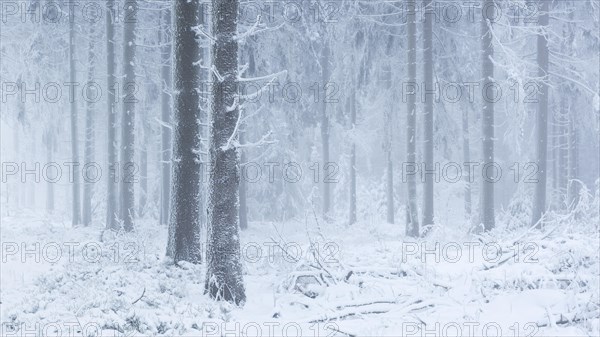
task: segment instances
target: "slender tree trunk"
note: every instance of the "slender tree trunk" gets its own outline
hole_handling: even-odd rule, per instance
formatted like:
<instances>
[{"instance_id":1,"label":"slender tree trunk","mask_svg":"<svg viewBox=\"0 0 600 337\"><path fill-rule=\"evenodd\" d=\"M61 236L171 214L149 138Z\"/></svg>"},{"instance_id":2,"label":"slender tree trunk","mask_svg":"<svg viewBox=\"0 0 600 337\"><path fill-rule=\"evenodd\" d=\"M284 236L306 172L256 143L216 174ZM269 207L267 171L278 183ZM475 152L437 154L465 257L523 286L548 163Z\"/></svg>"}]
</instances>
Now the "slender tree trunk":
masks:
<instances>
[{"instance_id":1,"label":"slender tree trunk","mask_svg":"<svg viewBox=\"0 0 600 337\"><path fill-rule=\"evenodd\" d=\"M579 201L580 183L578 174L579 169L578 165L579 155L579 146L578 127L576 121L576 113L573 104L577 99L573 98L571 104L568 108L569 118L568 130L569 128L568 137L568 209L572 210L576 208Z\"/></svg>"},{"instance_id":2,"label":"slender tree trunk","mask_svg":"<svg viewBox=\"0 0 600 337\"><path fill-rule=\"evenodd\" d=\"M325 170L330 161L330 145L329 134L330 130L329 122L329 118L327 114L327 92L325 92L323 96L319 95L321 107L320 111L321 117L321 126L320 124L322 143L322 168ZM322 82L319 86L321 88L327 88L330 76L329 64L330 58L330 51L328 41L323 41L323 48L321 52L321 59L320 61L322 74ZM322 185L323 187L323 216L327 218L330 211L331 203L331 187L324 177L319 177L323 179Z\"/></svg>"},{"instance_id":3,"label":"slender tree trunk","mask_svg":"<svg viewBox=\"0 0 600 337\"><path fill-rule=\"evenodd\" d=\"M424 0L425 11L423 27L424 51L424 86L423 91L434 89L433 82L433 65L432 24L435 17L431 14L433 10L432 0ZM434 119L433 102L435 98L433 94L425 94L424 129L424 158L425 160L423 170L434 170L433 136L433 125ZM423 216L423 226L429 226L433 225L434 219L434 175L425 173L424 177L425 183L424 187Z\"/></svg>"},{"instance_id":4,"label":"slender tree trunk","mask_svg":"<svg viewBox=\"0 0 600 337\"><path fill-rule=\"evenodd\" d=\"M417 100L416 91L408 94L406 109L406 161L407 165L416 165L417 155L416 141L417 139ZM416 4L414 0L409 0L407 5L408 13L408 23L407 27L408 41L408 85L417 85L417 39ZM406 236L419 237L419 219L417 205L417 185L416 176L412 174L406 174L407 182L408 202L406 206Z\"/></svg>"},{"instance_id":5,"label":"slender tree trunk","mask_svg":"<svg viewBox=\"0 0 600 337\"><path fill-rule=\"evenodd\" d=\"M81 201L80 192L79 149L78 128L77 99L72 99L70 103L71 125L71 140L72 162L74 163L73 170L72 197L72 225L75 226L81 223L81 210L80 205ZM75 15L70 17L69 52L70 76L70 82L74 84L76 80L75 41L76 34ZM73 90L76 86L72 86Z\"/></svg>"},{"instance_id":6,"label":"slender tree trunk","mask_svg":"<svg viewBox=\"0 0 600 337\"><path fill-rule=\"evenodd\" d=\"M173 258L175 262L184 261L195 263L201 263L200 230L201 226L200 207L200 172L201 168L200 147L200 94L198 90L200 84L198 57L200 53L200 47L197 35L193 28L198 26L203 18L200 11L201 0L175 1L174 70L175 74L174 93L174 155L172 180L173 184L170 216L169 241L167 255Z\"/></svg>"},{"instance_id":7,"label":"slender tree trunk","mask_svg":"<svg viewBox=\"0 0 600 337\"><path fill-rule=\"evenodd\" d=\"M535 199L532 217L532 226L536 225L537 228L541 228L542 222L542 217L546 210L546 193L547 171L547 138L548 90L548 75L549 57L547 31L549 20L549 1L540 0L541 6L539 16L539 22L541 31L537 37L537 54L538 76L541 80L540 91L538 95L537 128L537 164L538 168L536 188Z\"/></svg>"},{"instance_id":8,"label":"slender tree trunk","mask_svg":"<svg viewBox=\"0 0 600 337\"><path fill-rule=\"evenodd\" d=\"M142 121L143 126L143 130L142 141L140 145L140 188L138 210L138 216L143 217L145 213L148 197L148 153L147 146L149 139L149 131L145 122ZM144 113L150 110L149 104L146 104L146 108Z\"/></svg>"},{"instance_id":9,"label":"slender tree trunk","mask_svg":"<svg viewBox=\"0 0 600 337\"><path fill-rule=\"evenodd\" d=\"M556 208L560 204L559 199L560 199L558 179L558 173L559 149L558 151L560 132L558 124L558 119L554 113L551 120L552 132L551 141L552 141L550 152L551 150L552 164L552 184L551 203L553 208Z\"/></svg>"},{"instance_id":10,"label":"slender tree trunk","mask_svg":"<svg viewBox=\"0 0 600 337\"><path fill-rule=\"evenodd\" d=\"M125 5L124 20L123 47L124 51L123 60L123 71L124 75L123 84L123 107L121 131L121 164L122 170L121 187L120 191L121 195L121 205L120 212L123 226L126 231L132 231L134 227L135 208L134 197L134 184L137 178L138 165L134 161L135 131L135 105L137 98L135 97L138 87L135 76L136 60L136 37L135 39L138 6L136 0L126 0Z\"/></svg>"},{"instance_id":11,"label":"slender tree trunk","mask_svg":"<svg viewBox=\"0 0 600 337\"><path fill-rule=\"evenodd\" d=\"M107 202L106 229L117 229L117 180L119 176L116 165L118 149L116 138L116 129L117 117L115 93L115 85L116 81L115 72L115 54L114 7L114 0L107 0L106 27L107 73L107 86L108 90L107 101L107 114L108 118L107 125L107 158L109 170L107 177Z\"/></svg>"},{"instance_id":12,"label":"slender tree trunk","mask_svg":"<svg viewBox=\"0 0 600 337\"><path fill-rule=\"evenodd\" d=\"M494 133L494 104L491 98L493 98L494 70L494 66L491 59L494 54L492 35L492 19L495 18L495 7L494 0L484 0L481 24L482 78L483 82L482 131L483 178L481 188L481 201L480 212L481 216L480 220L485 231L493 229L495 225L494 194Z\"/></svg>"},{"instance_id":13,"label":"slender tree trunk","mask_svg":"<svg viewBox=\"0 0 600 337\"><path fill-rule=\"evenodd\" d=\"M394 203L393 180L393 165L391 143L391 134L390 134L387 141L388 143L388 148L386 151L386 159L387 163L386 174L386 193L387 215L387 222L394 225ZM386 113L386 119L389 127L391 123L391 112Z\"/></svg>"},{"instance_id":14,"label":"slender tree trunk","mask_svg":"<svg viewBox=\"0 0 600 337\"><path fill-rule=\"evenodd\" d=\"M567 198L566 200L568 179L569 147L569 137L568 139L569 127L568 102L568 98L567 96L571 94L565 85L565 89L561 98L560 109L561 113L558 122L558 162L557 171L558 178L557 187L558 191L560 208L564 210L566 208Z\"/></svg>"},{"instance_id":15,"label":"slender tree trunk","mask_svg":"<svg viewBox=\"0 0 600 337\"><path fill-rule=\"evenodd\" d=\"M384 110L384 126L383 124L384 131L384 150L386 157L386 207L387 213L386 219L388 223L393 224L394 222L394 204L393 181L393 172L392 149L392 114L391 107L389 107ZM383 72L384 81L386 85L389 95L393 97L391 90L392 85L391 66L385 64ZM391 50L392 39L391 36L388 41L387 51Z\"/></svg>"},{"instance_id":16,"label":"slender tree trunk","mask_svg":"<svg viewBox=\"0 0 600 337\"><path fill-rule=\"evenodd\" d=\"M48 128L45 134L44 141L46 144L46 152L47 158L46 156L47 163L52 163L53 154L56 148L55 141L54 128ZM46 207L47 212L49 213L53 212L55 207L54 202L54 185L55 183L51 181L47 181Z\"/></svg>"},{"instance_id":17,"label":"slender tree trunk","mask_svg":"<svg viewBox=\"0 0 600 337\"><path fill-rule=\"evenodd\" d=\"M462 113L462 127L463 149L463 157L464 163L471 163L470 148L470 143L469 120L469 109L465 108ZM470 170L466 170L465 175L463 179L465 185L464 188L464 198L465 214L468 219L471 217L472 212L471 179L470 174Z\"/></svg>"},{"instance_id":18,"label":"slender tree trunk","mask_svg":"<svg viewBox=\"0 0 600 337\"><path fill-rule=\"evenodd\" d=\"M159 31L159 39L161 47L161 117L163 124L161 128L161 189L160 212L160 224L167 225L169 221L170 191L171 161L171 129L167 126L171 124L171 81L171 51L171 5L169 2L169 7L162 12L162 24Z\"/></svg>"},{"instance_id":19,"label":"slender tree trunk","mask_svg":"<svg viewBox=\"0 0 600 337\"><path fill-rule=\"evenodd\" d=\"M86 120L85 137L85 161L84 165L92 164L94 161L95 139L95 125L94 127L95 109L94 104L92 100L97 93L96 93L88 87L87 98ZM93 185L94 176L88 176L92 171L88 172L84 171L83 210L83 226L89 226L92 221L92 207ZM94 28L93 24L90 24L88 60L88 82L93 84L95 69L95 54L94 45L95 43Z\"/></svg>"},{"instance_id":20,"label":"slender tree trunk","mask_svg":"<svg viewBox=\"0 0 600 337\"><path fill-rule=\"evenodd\" d=\"M349 177L350 183L349 190L350 194L349 209L349 217L348 222L350 226L355 223L357 219L356 206L356 201L357 197L356 192L356 152L355 133L356 127L357 101L356 87L358 83L356 72L356 60L353 52L351 66L351 74L350 113L350 130L352 134L351 137L350 154Z\"/></svg>"},{"instance_id":21,"label":"slender tree trunk","mask_svg":"<svg viewBox=\"0 0 600 337\"><path fill-rule=\"evenodd\" d=\"M212 45L213 68L212 83L210 152L211 164L209 186L208 211L209 215L206 290L213 299L224 300L238 304L243 304L246 298L242 272L238 217L239 158L235 142L237 140L236 127L239 117L238 78L238 43L236 39L239 0L212 0L212 8L214 12L212 19L212 34L216 40Z\"/></svg>"}]
</instances>

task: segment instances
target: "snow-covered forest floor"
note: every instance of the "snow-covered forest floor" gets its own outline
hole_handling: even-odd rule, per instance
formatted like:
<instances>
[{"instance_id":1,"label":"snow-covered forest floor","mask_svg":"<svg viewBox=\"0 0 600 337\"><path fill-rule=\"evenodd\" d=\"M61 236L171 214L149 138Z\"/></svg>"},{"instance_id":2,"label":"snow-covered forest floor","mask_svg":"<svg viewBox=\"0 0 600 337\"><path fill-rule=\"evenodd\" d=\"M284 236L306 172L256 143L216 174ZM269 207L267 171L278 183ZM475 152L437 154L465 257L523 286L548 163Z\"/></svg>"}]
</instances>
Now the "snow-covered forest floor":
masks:
<instances>
[{"instance_id":1,"label":"snow-covered forest floor","mask_svg":"<svg viewBox=\"0 0 600 337\"><path fill-rule=\"evenodd\" d=\"M243 308L213 301L203 294L205 277L204 265L170 265L164 258L167 229L150 220L140 221L136 232L130 234L107 232L100 226L71 228L68 219L30 214L6 215L2 220L2 336L24 336L28 333L49 336L220 336L226 334L240 336L457 336L598 336L600 327L598 196L580 204L580 210L569 215L550 214L547 225L541 230L521 226L510 229L505 225L486 235L469 234L465 223L448 223L430 230L424 239L416 241L405 237L401 225L359 223L350 227L343 224L323 222L308 211L305 219L281 223L251 223L249 229L242 232L242 251L248 300Z\"/></svg>"}]
</instances>

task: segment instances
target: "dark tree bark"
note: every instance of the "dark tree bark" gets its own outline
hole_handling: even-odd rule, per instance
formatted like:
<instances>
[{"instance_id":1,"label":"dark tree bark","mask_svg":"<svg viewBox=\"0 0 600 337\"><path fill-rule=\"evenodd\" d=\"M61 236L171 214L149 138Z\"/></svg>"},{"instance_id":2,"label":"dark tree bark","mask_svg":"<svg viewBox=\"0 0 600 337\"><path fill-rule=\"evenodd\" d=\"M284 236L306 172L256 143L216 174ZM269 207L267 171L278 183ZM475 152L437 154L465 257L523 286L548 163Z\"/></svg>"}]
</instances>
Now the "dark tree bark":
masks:
<instances>
[{"instance_id":1,"label":"dark tree bark","mask_svg":"<svg viewBox=\"0 0 600 337\"><path fill-rule=\"evenodd\" d=\"M239 0L212 0L212 34L216 40L212 45L213 68L212 81L210 153L211 163L209 186L208 211L209 213L206 290L213 299L229 301L238 304L243 304L246 298L242 272L238 217L238 188L240 176L238 152L235 143L237 139L236 128L239 118L238 75L238 44L236 37Z\"/></svg>"},{"instance_id":2,"label":"dark tree bark","mask_svg":"<svg viewBox=\"0 0 600 337\"><path fill-rule=\"evenodd\" d=\"M543 215L546 211L546 195L547 173L547 134L548 96L548 75L549 57L547 32L549 20L549 1L544 0L540 0L539 23L541 31L537 35L537 54L538 76L541 82L538 97L537 126L537 168L538 168L533 211L531 226L536 225L537 228L541 228Z\"/></svg>"},{"instance_id":3,"label":"dark tree bark","mask_svg":"<svg viewBox=\"0 0 600 337\"><path fill-rule=\"evenodd\" d=\"M492 23L491 19L495 18L495 7L494 0L484 0L481 24L481 38L483 94L482 101L482 133L483 177L481 189L480 221L485 231L493 229L495 225L494 202L494 182L490 179L494 177L493 171L494 157L494 104L492 100L494 94L485 95L492 92L494 82L494 66L491 59L494 52L492 38Z\"/></svg>"},{"instance_id":4,"label":"dark tree bark","mask_svg":"<svg viewBox=\"0 0 600 337\"><path fill-rule=\"evenodd\" d=\"M247 182L242 177L239 184L239 215L240 227L243 231L248 228L247 205ZM250 78L256 76L256 68L254 52L254 47L250 45L252 40L248 40L246 43L248 44L246 51L247 55L248 67L247 73ZM246 123L241 123L239 131L239 141L242 145L245 141L246 127ZM246 152L244 149L240 149L240 159L241 165L245 164L247 159Z\"/></svg>"},{"instance_id":5,"label":"dark tree bark","mask_svg":"<svg viewBox=\"0 0 600 337\"><path fill-rule=\"evenodd\" d=\"M416 84L416 71L417 73L416 62L416 4L414 0L410 0L407 5L408 13L407 20L408 48L408 79L409 85ZM416 185L416 175L409 174L407 177L407 212L406 235L413 237L419 237L419 226ZM408 94L407 105L407 165L416 165L416 93Z\"/></svg>"},{"instance_id":6,"label":"dark tree bark","mask_svg":"<svg viewBox=\"0 0 600 337\"><path fill-rule=\"evenodd\" d=\"M432 24L436 17L432 14L434 10L432 0L425 0L424 5L425 11L423 27L424 69L424 86L423 90L433 90L433 46L432 41L433 31ZM433 102L435 97L431 94L426 94L424 98L425 103L424 118L424 165L423 170L434 170L433 134L433 123L434 119ZM434 219L434 183L435 177L431 174L425 174L424 179L425 183L423 193L423 225L424 227L433 225Z\"/></svg>"},{"instance_id":7,"label":"dark tree bark","mask_svg":"<svg viewBox=\"0 0 600 337\"><path fill-rule=\"evenodd\" d=\"M115 35L114 26L115 22L114 17L114 0L107 0L106 26L107 74L107 86L108 90L107 101L107 114L108 118L107 125L107 159L109 167L109 173L107 176L107 202L106 229L115 229L118 227L117 222L118 218L117 199L117 167L115 167L117 159L118 147L116 137L116 133L117 113L115 103L115 84L116 80L115 73Z\"/></svg>"},{"instance_id":8,"label":"dark tree bark","mask_svg":"<svg viewBox=\"0 0 600 337\"><path fill-rule=\"evenodd\" d=\"M162 23L159 32L159 41L161 46L161 117L163 124L161 127L161 186L160 212L160 224L167 225L169 221L170 191L171 161L171 129L167 126L171 124L171 108L172 104L171 95L172 76L171 69L171 54L172 50L171 39L171 5L169 2L169 7L161 13Z\"/></svg>"},{"instance_id":9,"label":"dark tree bark","mask_svg":"<svg viewBox=\"0 0 600 337\"><path fill-rule=\"evenodd\" d=\"M200 11L201 7L200 0L174 2L175 29L174 34L174 104L174 155L172 180L173 184L170 216L169 239L167 255L173 258L175 262L184 261L195 263L201 263L200 225L201 227L200 206L200 172L201 168L200 147L200 94L198 90L200 84L198 57L200 53L200 47L197 34L194 30L201 22L203 16Z\"/></svg>"},{"instance_id":10,"label":"dark tree bark","mask_svg":"<svg viewBox=\"0 0 600 337\"><path fill-rule=\"evenodd\" d=\"M121 206L120 213L123 226L126 231L132 231L134 227L135 210L134 195L134 184L137 178L138 165L134 162L135 130L135 104L137 101L136 95L138 87L135 74L136 63L136 33L137 13L138 9L137 0L126 0L125 5L124 19L123 48L124 52L123 59L123 104L121 132L121 162L122 172L120 193L121 195Z\"/></svg>"}]
</instances>

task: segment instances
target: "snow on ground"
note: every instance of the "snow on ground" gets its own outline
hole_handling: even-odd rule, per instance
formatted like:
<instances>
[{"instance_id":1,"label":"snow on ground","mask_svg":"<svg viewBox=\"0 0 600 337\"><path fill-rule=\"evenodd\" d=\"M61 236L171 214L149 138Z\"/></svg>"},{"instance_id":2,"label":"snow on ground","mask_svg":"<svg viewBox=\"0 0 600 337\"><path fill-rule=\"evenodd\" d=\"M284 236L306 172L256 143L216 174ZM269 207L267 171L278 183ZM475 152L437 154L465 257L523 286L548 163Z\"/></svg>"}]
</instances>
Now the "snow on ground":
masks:
<instances>
[{"instance_id":1,"label":"snow on ground","mask_svg":"<svg viewBox=\"0 0 600 337\"><path fill-rule=\"evenodd\" d=\"M137 232L132 234L104 232L101 227L71 228L68 221L50 221L34 213L2 218L2 253L1 292L2 336L174 336L298 336L599 336L599 248L597 223L578 224L570 219L558 221L542 230L521 229L496 233L490 236L458 235L456 228L446 231L441 226L431 231L425 239L416 241L406 238L400 225L357 224L351 227L316 220L310 214L305 220L282 223L251 223L250 229L242 233L247 301L243 308L215 302L203 294L205 266L186 264L172 266L164 257L167 230L148 220L139 220Z\"/></svg>"}]
</instances>

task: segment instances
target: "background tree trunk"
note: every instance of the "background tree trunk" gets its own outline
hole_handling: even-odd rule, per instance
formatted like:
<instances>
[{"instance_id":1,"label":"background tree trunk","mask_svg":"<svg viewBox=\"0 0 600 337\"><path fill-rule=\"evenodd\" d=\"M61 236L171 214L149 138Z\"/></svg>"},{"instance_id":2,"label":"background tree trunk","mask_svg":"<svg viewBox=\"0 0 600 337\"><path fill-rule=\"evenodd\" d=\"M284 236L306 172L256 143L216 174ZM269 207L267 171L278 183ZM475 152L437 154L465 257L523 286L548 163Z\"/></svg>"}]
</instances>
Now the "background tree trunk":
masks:
<instances>
[{"instance_id":1,"label":"background tree trunk","mask_svg":"<svg viewBox=\"0 0 600 337\"><path fill-rule=\"evenodd\" d=\"M85 151L84 155L85 161L84 166L94 162L95 140L95 127L94 122L95 116L95 111L94 102L91 102L92 98L97 94L88 85L87 100L85 136ZM92 221L92 208L93 186L95 177L91 176L88 176L88 172L84 171L83 210L83 225L86 226L90 225ZM88 83L94 83L95 63L95 59L96 59L94 47L95 41L94 27L92 23L90 26L89 38L88 63ZM93 169L89 172L93 173Z\"/></svg>"},{"instance_id":2,"label":"background tree trunk","mask_svg":"<svg viewBox=\"0 0 600 337\"><path fill-rule=\"evenodd\" d=\"M329 63L330 61L330 51L328 41L323 41L320 64L321 66L321 75L322 83L319 83L318 88L319 92L323 87L323 95L319 94L318 96L320 101L320 124L322 144L322 164L321 169L325 172L330 160L329 118L327 112L327 91L330 75ZM331 203L331 187L325 178L320 173L319 176L322 180L323 194L323 216L327 218L330 211ZM327 38L325 33L324 39Z\"/></svg>"},{"instance_id":3,"label":"background tree trunk","mask_svg":"<svg viewBox=\"0 0 600 337\"><path fill-rule=\"evenodd\" d=\"M235 0L212 0L212 9L214 13L212 20L212 34L216 40L212 45L212 56L213 60L211 117L210 158L211 164L209 186L208 210L209 214L206 290L212 298L242 304L246 298L242 272L238 217L239 159L235 142L237 141L236 128L239 118L238 73L238 43L235 38L237 31L237 18L239 2Z\"/></svg>"},{"instance_id":4,"label":"background tree trunk","mask_svg":"<svg viewBox=\"0 0 600 337\"><path fill-rule=\"evenodd\" d=\"M416 64L416 4L414 0L409 0L407 7L408 11L407 24L408 44L407 48L408 54L408 81L409 85L416 84L416 75L417 71ZM419 226L416 183L416 176L411 174L407 176L407 212L406 235L413 237L419 237ZM416 92L408 93L407 102L407 141L406 160L409 165L416 164Z\"/></svg>"},{"instance_id":5,"label":"background tree trunk","mask_svg":"<svg viewBox=\"0 0 600 337\"><path fill-rule=\"evenodd\" d=\"M355 47L351 57L350 83L351 87L350 100L350 126L351 136L350 153L349 176L349 215L348 222L350 226L355 223L357 219L356 210L356 147L355 136L357 105L357 90L358 80L356 72L356 54L360 52L358 46L362 44L362 35L359 31L356 36L355 41Z\"/></svg>"},{"instance_id":6,"label":"background tree trunk","mask_svg":"<svg viewBox=\"0 0 600 337\"><path fill-rule=\"evenodd\" d=\"M141 142L139 142L140 149L139 153L140 163L140 186L138 208L138 217L144 217L148 199L148 148L147 144L150 142L150 130L147 124L148 117L147 116L148 112L151 111L151 101L153 93L147 88L144 100L144 108L140 115L140 122L142 126L140 134ZM146 83L146 87L151 86L151 83ZM146 78L150 77L146 71Z\"/></svg>"},{"instance_id":7,"label":"background tree trunk","mask_svg":"<svg viewBox=\"0 0 600 337\"><path fill-rule=\"evenodd\" d=\"M431 0L424 0L425 13L423 19L423 24L424 72L424 85L423 92L434 89L433 82L433 55L432 34L433 36L432 26L434 18L433 11L434 13L433 5ZM424 127L424 163L423 172L434 169L433 134L433 124L434 118L433 103L436 95L425 93ZM424 174L424 180L423 223L423 227L433 225L434 217L434 184L435 176L432 174Z\"/></svg>"},{"instance_id":8,"label":"background tree trunk","mask_svg":"<svg viewBox=\"0 0 600 337\"><path fill-rule=\"evenodd\" d=\"M580 184L578 174L579 169L578 165L579 155L579 142L576 110L574 107L574 102L576 102L576 98L574 96L570 101L571 103L568 108L569 117L568 128L569 128L568 135L568 209L572 210L576 208L579 200ZM573 93L573 95L577 95L577 93Z\"/></svg>"},{"instance_id":9,"label":"background tree trunk","mask_svg":"<svg viewBox=\"0 0 600 337\"><path fill-rule=\"evenodd\" d=\"M470 143L469 120L469 109L465 108L462 113L462 121L463 159L464 163L471 163L470 148ZM464 185L464 198L465 214L467 219L471 219L472 209L472 201L471 190L472 188L471 183L470 170L464 170L465 177L463 179Z\"/></svg>"},{"instance_id":10,"label":"background tree trunk","mask_svg":"<svg viewBox=\"0 0 600 337\"><path fill-rule=\"evenodd\" d=\"M106 27L107 73L107 86L108 90L107 101L108 114L107 129L107 159L109 168L107 178L107 200L106 229L117 229L117 180L120 175L116 173L119 168L115 167L117 159L118 147L116 137L116 129L117 117L115 93L116 78L115 75L115 51L114 4L114 0L107 0Z\"/></svg>"},{"instance_id":11,"label":"background tree trunk","mask_svg":"<svg viewBox=\"0 0 600 337\"><path fill-rule=\"evenodd\" d=\"M393 104L391 102L384 112L384 150L386 157L386 196L387 222L393 224L395 219L394 218L395 213L394 206L393 165L392 154L393 154L392 147L393 124L392 111ZM383 75L388 94L393 101L394 95L392 89L392 70L390 64L386 64L383 68ZM389 59L392 57L391 52L393 45L393 37L391 34L388 38L386 49L386 55Z\"/></svg>"},{"instance_id":12,"label":"background tree trunk","mask_svg":"<svg viewBox=\"0 0 600 337\"><path fill-rule=\"evenodd\" d=\"M537 54L538 76L541 82L538 97L537 126L537 163L538 169L536 186L535 191L535 198L532 217L532 226L536 225L537 228L541 228L541 219L546 210L546 193L547 171L547 130L548 98L548 73L549 57L547 31L549 20L549 1L540 0L541 7L539 13L539 23L541 31L537 35Z\"/></svg>"},{"instance_id":13,"label":"background tree trunk","mask_svg":"<svg viewBox=\"0 0 600 337\"><path fill-rule=\"evenodd\" d=\"M43 137L43 141L45 142L46 146L46 157L47 163L53 163L53 156L56 149L56 136L54 133L56 130L53 126L47 128ZM46 195L46 212L51 213L55 210L54 194L55 196L54 186L55 182L51 181L47 181L46 186L47 186ZM7 198L8 201L8 195Z\"/></svg>"},{"instance_id":14,"label":"background tree trunk","mask_svg":"<svg viewBox=\"0 0 600 337\"><path fill-rule=\"evenodd\" d=\"M492 21L495 17L495 7L494 0L484 0L481 24L482 76L483 83L482 108L482 136L483 176L481 188L480 222L483 224L483 230L488 231L495 227L494 194L494 183L491 178L494 178L494 102L488 97L492 92L494 81L494 66L491 59L494 52L492 38Z\"/></svg>"},{"instance_id":15,"label":"background tree trunk","mask_svg":"<svg viewBox=\"0 0 600 337\"><path fill-rule=\"evenodd\" d=\"M121 208L120 212L123 226L126 231L132 231L134 226L135 211L134 194L134 184L137 179L139 166L134 161L135 131L135 103L138 101L136 95L139 87L136 82L135 70L136 66L136 35L136 29L137 13L138 9L137 0L126 0L125 6L124 19L123 47L124 51L123 62L123 107L121 131L121 164L122 171L120 195L121 193Z\"/></svg>"},{"instance_id":16,"label":"background tree trunk","mask_svg":"<svg viewBox=\"0 0 600 337\"><path fill-rule=\"evenodd\" d=\"M171 106L172 102L171 97L172 76L171 69L171 54L172 50L171 39L171 3L168 8L161 12L162 25L159 30L159 42L161 46L161 117L163 124L161 127L161 186L160 212L160 224L167 225L169 221L170 193L171 161L171 129L167 126L171 124Z\"/></svg>"},{"instance_id":17,"label":"background tree trunk","mask_svg":"<svg viewBox=\"0 0 600 337\"><path fill-rule=\"evenodd\" d=\"M80 205L81 201L80 190L80 175L78 127L77 99L75 99L75 92L72 92L73 98L70 103L71 133L71 138L72 162L74 163L73 170L72 197L72 225L75 226L81 223L81 210ZM70 83L74 84L76 81L76 52L75 48L76 28L75 19L76 21L76 15L69 18L70 23L69 36L69 57L70 79ZM75 90L75 86L71 86L70 90Z\"/></svg>"}]
</instances>

